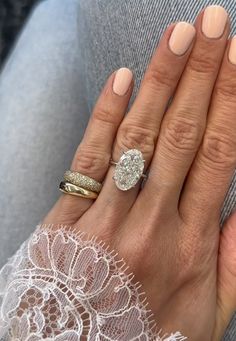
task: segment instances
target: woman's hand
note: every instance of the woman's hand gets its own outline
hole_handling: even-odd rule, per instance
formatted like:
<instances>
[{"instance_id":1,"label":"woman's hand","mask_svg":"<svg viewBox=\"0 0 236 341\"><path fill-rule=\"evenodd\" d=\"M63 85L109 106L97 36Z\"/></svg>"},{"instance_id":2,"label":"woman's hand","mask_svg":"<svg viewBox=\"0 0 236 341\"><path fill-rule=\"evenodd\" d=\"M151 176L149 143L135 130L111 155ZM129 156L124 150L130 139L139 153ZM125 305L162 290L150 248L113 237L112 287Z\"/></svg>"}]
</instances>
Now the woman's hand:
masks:
<instances>
[{"instance_id":1,"label":"woman's hand","mask_svg":"<svg viewBox=\"0 0 236 341\"><path fill-rule=\"evenodd\" d=\"M200 13L194 27L185 23L172 24L165 32L146 72L138 95L128 114L124 117L132 91L133 82L131 72L124 68L111 75L95 107L83 139L77 150L71 168L105 183L96 201L71 196L63 193L42 223L57 223L71 225L75 228L97 236L118 252L119 256L123 257L135 275L135 279L141 282L159 326L165 331L179 330L191 340L202 341L215 341L220 339L236 307L236 215L231 215L220 234L219 222L220 210L236 165L236 46L236 39L227 41L230 29L228 15L222 7L213 6ZM137 186L127 191L118 190L113 180L114 166L109 166L110 157L117 162L123 150L135 148L142 152L145 160L145 169L150 173L142 190ZM173 102L166 109L171 97Z\"/></svg>"}]
</instances>

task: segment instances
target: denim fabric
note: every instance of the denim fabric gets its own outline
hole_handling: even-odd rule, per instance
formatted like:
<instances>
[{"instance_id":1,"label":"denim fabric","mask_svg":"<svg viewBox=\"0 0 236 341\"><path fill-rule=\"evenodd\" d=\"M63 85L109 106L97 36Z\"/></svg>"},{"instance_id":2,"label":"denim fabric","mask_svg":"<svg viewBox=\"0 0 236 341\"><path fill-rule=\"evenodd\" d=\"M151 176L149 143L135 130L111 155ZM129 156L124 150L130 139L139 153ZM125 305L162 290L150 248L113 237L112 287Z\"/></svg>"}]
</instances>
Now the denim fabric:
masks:
<instances>
[{"instance_id":1,"label":"denim fabric","mask_svg":"<svg viewBox=\"0 0 236 341\"><path fill-rule=\"evenodd\" d=\"M0 267L5 263L7 258L13 254L51 207L59 196L58 184L62 177L65 169L69 168L74 153L86 127L88 119L88 111L84 96L84 81L80 75L80 59L78 45L77 8L77 0L53 0L44 2L36 7L25 29L19 38L13 51L2 70L0 77L0 208Z\"/></svg>"},{"instance_id":2,"label":"denim fabric","mask_svg":"<svg viewBox=\"0 0 236 341\"><path fill-rule=\"evenodd\" d=\"M133 100L148 62L166 26L175 21L184 20L193 22L199 10L212 2L207 0L127 0L123 1L111 0L48 0L37 6L31 18L25 28L3 70L0 79L0 154L1 158L0 177L0 266L16 250L52 205L59 195L57 187L63 173L69 166L76 148L81 139L94 103L108 75L115 69L125 65L134 71L136 83ZM222 207L221 224L236 205L236 173ZM236 0L217 0L213 3L223 5L231 15L232 27L232 34L236 34ZM232 322L224 338L225 341L232 341L236 339L236 316Z\"/></svg>"}]
</instances>

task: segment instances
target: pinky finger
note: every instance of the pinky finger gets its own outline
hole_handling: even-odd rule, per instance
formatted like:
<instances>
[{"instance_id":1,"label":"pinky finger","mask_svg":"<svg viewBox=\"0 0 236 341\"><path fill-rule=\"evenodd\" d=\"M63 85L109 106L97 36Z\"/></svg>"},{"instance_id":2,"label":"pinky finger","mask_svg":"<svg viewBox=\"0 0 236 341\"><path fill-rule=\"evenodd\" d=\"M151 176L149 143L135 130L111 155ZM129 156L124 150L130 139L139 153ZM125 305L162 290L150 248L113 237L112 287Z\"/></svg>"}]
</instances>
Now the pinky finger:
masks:
<instances>
[{"instance_id":1,"label":"pinky finger","mask_svg":"<svg viewBox=\"0 0 236 341\"><path fill-rule=\"evenodd\" d=\"M215 335L213 338L214 341L220 341L236 309L236 212L234 212L228 219L225 224L222 231L220 241L220 247L218 265L218 296L217 307L218 309L217 314Z\"/></svg>"},{"instance_id":2,"label":"pinky finger","mask_svg":"<svg viewBox=\"0 0 236 341\"><path fill-rule=\"evenodd\" d=\"M126 112L133 88L133 76L131 71L126 68L121 68L110 76L95 106L84 135L83 139L78 147L72 162L71 170L79 172L96 180L102 182L108 169L113 145L117 130ZM74 196L67 194L62 194L43 222L46 223L60 223L71 224L75 223L92 204L93 200Z\"/></svg>"}]
</instances>

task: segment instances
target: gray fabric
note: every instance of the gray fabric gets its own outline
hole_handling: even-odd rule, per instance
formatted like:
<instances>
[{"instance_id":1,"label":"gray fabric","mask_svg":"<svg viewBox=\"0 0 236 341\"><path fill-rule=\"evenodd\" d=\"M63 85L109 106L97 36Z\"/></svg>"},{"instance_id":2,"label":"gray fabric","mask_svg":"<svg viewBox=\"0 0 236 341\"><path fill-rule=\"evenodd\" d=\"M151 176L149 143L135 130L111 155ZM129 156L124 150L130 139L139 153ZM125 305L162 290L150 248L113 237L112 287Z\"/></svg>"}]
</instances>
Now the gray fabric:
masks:
<instances>
[{"instance_id":1,"label":"gray fabric","mask_svg":"<svg viewBox=\"0 0 236 341\"><path fill-rule=\"evenodd\" d=\"M0 175L0 236L0 267L19 246L52 205L59 195L57 186L65 169L69 167L73 154L82 137L91 110L105 80L110 72L122 66L130 67L134 71L136 80L135 95L149 59L165 28L171 22L181 20L193 21L200 9L211 2L207 0L128 0L123 2L115 0L48 0L37 7L2 72L0 79L0 151L1 160ZM222 211L222 223L236 205L236 176L227 194ZM236 30L236 4L234 0L217 0L213 3L222 5L231 13L233 34ZM236 339L236 317L223 340L232 341Z\"/></svg>"}]
</instances>

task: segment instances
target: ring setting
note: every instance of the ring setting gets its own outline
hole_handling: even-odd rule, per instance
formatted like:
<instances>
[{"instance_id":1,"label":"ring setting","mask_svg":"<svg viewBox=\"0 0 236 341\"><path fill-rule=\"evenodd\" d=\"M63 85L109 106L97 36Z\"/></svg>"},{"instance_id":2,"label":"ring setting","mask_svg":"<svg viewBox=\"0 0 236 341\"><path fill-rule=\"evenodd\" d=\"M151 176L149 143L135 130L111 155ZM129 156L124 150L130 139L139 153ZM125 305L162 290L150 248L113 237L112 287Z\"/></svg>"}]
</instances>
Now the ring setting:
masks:
<instances>
[{"instance_id":1,"label":"ring setting","mask_svg":"<svg viewBox=\"0 0 236 341\"><path fill-rule=\"evenodd\" d=\"M116 166L115 171L113 178L117 187L118 188L123 191L126 191L134 187L142 177L144 178L148 177L143 173L145 162L143 158L142 152L136 149L129 149L128 151L124 151L118 162L111 160L110 163Z\"/></svg>"}]
</instances>

